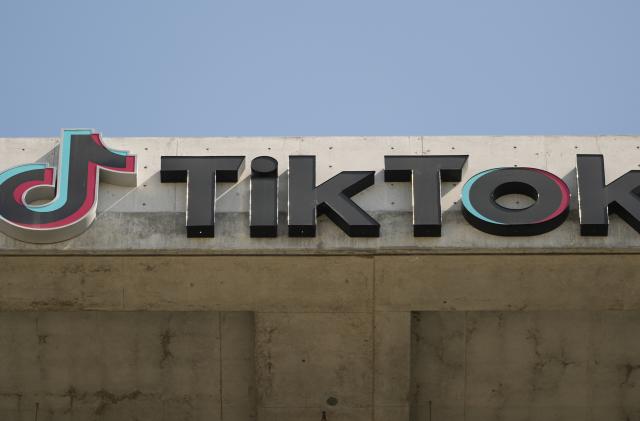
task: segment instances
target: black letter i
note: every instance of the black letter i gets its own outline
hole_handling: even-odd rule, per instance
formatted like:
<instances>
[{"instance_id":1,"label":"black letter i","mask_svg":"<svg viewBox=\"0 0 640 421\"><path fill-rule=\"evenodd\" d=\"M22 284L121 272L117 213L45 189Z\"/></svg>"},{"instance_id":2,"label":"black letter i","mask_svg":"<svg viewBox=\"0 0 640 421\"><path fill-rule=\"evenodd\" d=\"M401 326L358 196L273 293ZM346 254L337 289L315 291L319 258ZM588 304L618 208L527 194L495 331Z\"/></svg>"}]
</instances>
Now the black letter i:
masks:
<instances>
[{"instance_id":1,"label":"black letter i","mask_svg":"<svg viewBox=\"0 0 640 421\"><path fill-rule=\"evenodd\" d=\"M250 190L250 237L277 237L278 213L278 162L274 158L266 156L261 156L252 160L251 167Z\"/></svg>"}]
</instances>

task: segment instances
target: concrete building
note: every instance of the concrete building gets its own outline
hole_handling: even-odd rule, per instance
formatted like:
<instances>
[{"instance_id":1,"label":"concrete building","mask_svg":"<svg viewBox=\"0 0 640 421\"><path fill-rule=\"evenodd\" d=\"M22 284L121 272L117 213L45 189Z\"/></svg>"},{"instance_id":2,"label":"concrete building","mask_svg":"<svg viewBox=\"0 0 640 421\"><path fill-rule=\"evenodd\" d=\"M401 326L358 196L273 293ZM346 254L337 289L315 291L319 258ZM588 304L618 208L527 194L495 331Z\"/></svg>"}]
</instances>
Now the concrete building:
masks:
<instances>
[{"instance_id":1,"label":"concrete building","mask_svg":"<svg viewBox=\"0 0 640 421\"><path fill-rule=\"evenodd\" d=\"M640 166L640 137L424 137L302 138L104 138L105 145L137 155L136 186L100 185L96 218L72 239L41 245L0 234L0 421L65 420L351 421L640 420L640 234L616 214L612 214L607 236L581 236L575 167L577 154L602 154L607 184ZM477 230L464 219L460 206L463 185L475 174L494 167L540 168L561 177L572 192L568 220L545 234L529 236L499 236ZM291 155L315 155L317 185L342 171L375 171L375 182L352 199L381 225L379 237L350 237L325 216L319 216L316 237L291 237L287 229L288 161ZM161 156L212 156L245 156L245 165L236 182L217 184L215 238L189 238L185 229L186 183L161 183ZM384 181L385 155L456 155L469 155L460 182L442 182L442 232L440 237L415 237L412 229L412 183ZM278 160L279 235L274 238L252 238L249 234L250 161L265 154ZM0 139L0 171L19 165L41 162L59 167L59 139ZM520 208L522 197L506 195L504 207Z\"/></svg>"}]
</instances>

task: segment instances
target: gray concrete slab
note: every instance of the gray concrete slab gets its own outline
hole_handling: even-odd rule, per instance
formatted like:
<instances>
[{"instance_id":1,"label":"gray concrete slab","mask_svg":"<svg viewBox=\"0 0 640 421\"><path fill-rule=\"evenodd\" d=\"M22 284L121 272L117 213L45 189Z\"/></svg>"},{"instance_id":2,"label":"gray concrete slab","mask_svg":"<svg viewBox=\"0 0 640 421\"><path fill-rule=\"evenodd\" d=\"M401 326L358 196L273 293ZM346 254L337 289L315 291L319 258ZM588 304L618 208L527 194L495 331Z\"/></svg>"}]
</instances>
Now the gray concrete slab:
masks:
<instances>
[{"instance_id":1,"label":"gray concrete slab","mask_svg":"<svg viewBox=\"0 0 640 421\"><path fill-rule=\"evenodd\" d=\"M29 420L112 420L147 419L172 421L177 419L246 421L255 418L255 402L251 395L253 386L253 320L250 313L182 312L169 313L165 312L0 312L0 419L16 421Z\"/></svg>"},{"instance_id":2,"label":"gray concrete slab","mask_svg":"<svg viewBox=\"0 0 640 421\"><path fill-rule=\"evenodd\" d=\"M49 310L69 311L73 310L242 311L281 312L366 312L372 308L373 262L372 257L357 257L339 256L329 257L299 256L293 259L282 256L190 256L143 256L9 257L0 257L0 311Z\"/></svg>"},{"instance_id":3,"label":"gray concrete slab","mask_svg":"<svg viewBox=\"0 0 640 421\"><path fill-rule=\"evenodd\" d=\"M372 420L373 345L371 316L365 313L256 313L256 352L259 420L321 420L324 414L328 420Z\"/></svg>"},{"instance_id":4,"label":"gray concrete slab","mask_svg":"<svg viewBox=\"0 0 640 421\"><path fill-rule=\"evenodd\" d=\"M412 379L413 401L411 421L446 420L568 420L631 420L640 417L640 394L636 385L640 343L634 337L640 320L638 311L554 311L548 312L423 312L414 314L412 328Z\"/></svg>"}]
</instances>

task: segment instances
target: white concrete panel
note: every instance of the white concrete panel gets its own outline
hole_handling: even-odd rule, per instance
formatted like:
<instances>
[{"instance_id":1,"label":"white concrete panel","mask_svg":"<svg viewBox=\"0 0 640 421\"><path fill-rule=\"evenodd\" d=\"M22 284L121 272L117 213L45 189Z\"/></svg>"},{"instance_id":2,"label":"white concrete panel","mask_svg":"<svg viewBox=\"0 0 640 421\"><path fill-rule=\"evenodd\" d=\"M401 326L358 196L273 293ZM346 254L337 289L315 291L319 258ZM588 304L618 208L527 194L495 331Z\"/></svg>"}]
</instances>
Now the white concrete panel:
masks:
<instances>
[{"instance_id":1,"label":"white concrete panel","mask_svg":"<svg viewBox=\"0 0 640 421\"><path fill-rule=\"evenodd\" d=\"M617 136L615 137L598 137L597 142L600 153L604 156L605 166L605 179L608 184L627 172L633 170L640 170L640 138L627 136Z\"/></svg>"},{"instance_id":2,"label":"white concrete panel","mask_svg":"<svg viewBox=\"0 0 640 421\"><path fill-rule=\"evenodd\" d=\"M53 164L57 163L57 139L53 138L40 138L36 139L28 138L0 138L0 173L9 168L24 164L41 163Z\"/></svg>"},{"instance_id":3,"label":"white concrete panel","mask_svg":"<svg viewBox=\"0 0 640 421\"><path fill-rule=\"evenodd\" d=\"M177 150L177 140L173 138L104 138L103 140L106 146L117 150L125 150L137 156L138 176L138 186L134 189L127 187L101 184L98 208L99 214L109 211L116 212L176 212L176 184L160 184L160 169L161 155L175 155Z\"/></svg>"},{"instance_id":4,"label":"white concrete panel","mask_svg":"<svg viewBox=\"0 0 640 421\"><path fill-rule=\"evenodd\" d=\"M99 215L94 225L77 238L59 244L40 246L21 243L0 234L0 245L7 254L30 252L54 251L67 253L86 252L146 253L153 251L217 254L222 253L282 253L383 252L390 253L485 252L591 252L604 250L632 252L640 250L640 236L616 215L612 216L608 237L580 237L577 215L575 168L577 153L603 153L608 183L630 170L640 169L640 137L404 137L205 138L104 138L109 147L129 150L139 158L139 184L135 190L103 183L100 188ZM483 233L473 228L461 217L460 199L461 185L478 172L491 168L516 165L546 169L564 179L572 190L572 213L563 225L550 233L533 237L499 237ZM317 159L317 182L321 183L343 170L371 170L376 172L376 184L354 197L354 201L381 223L381 238L350 238L325 217L319 217L318 237L304 239L287 237L285 223L288 156L299 154L315 155ZM187 239L184 230L186 187L183 183L161 184L159 180L160 156L175 155L241 155L246 157L245 168L237 184L221 183L218 190L216 239ZM470 157L460 183L442 183L443 235L437 238L415 238L411 233L410 183L384 183L383 178L384 155L421 154L464 154ZM250 160L261 155L271 155L279 161L280 187L280 237L273 239L250 239L248 229ZM26 139L0 139L0 166L7 167L54 158L57 139Z\"/></svg>"}]
</instances>

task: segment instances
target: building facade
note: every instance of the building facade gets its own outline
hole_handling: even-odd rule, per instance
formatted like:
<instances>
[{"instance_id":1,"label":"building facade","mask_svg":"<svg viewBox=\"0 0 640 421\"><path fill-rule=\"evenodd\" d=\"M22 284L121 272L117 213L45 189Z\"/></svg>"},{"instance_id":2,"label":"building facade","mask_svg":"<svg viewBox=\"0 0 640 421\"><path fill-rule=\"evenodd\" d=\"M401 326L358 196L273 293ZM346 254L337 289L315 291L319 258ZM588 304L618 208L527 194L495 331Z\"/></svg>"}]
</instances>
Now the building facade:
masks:
<instances>
[{"instance_id":1,"label":"building facade","mask_svg":"<svg viewBox=\"0 0 640 421\"><path fill-rule=\"evenodd\" d=\"M635 182L640 163L640 137L483 137L99 138L89 131L68 132L59 139L0 139L0 331L0 420L432 421L484 420L640 420L640 235L634 220L640 209ZM411 157L439 157L440 161L411 161Z\"/></svg>"}]
</instances>

